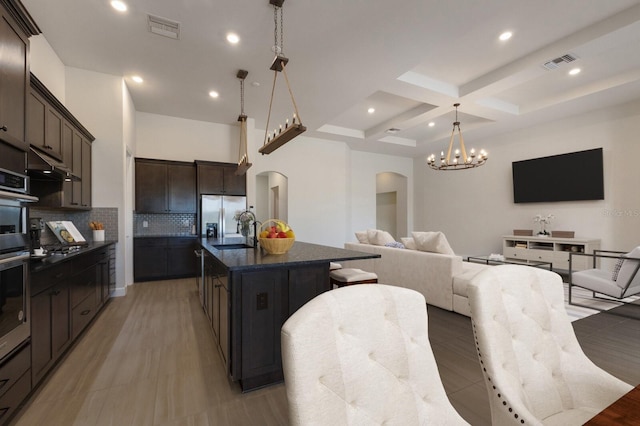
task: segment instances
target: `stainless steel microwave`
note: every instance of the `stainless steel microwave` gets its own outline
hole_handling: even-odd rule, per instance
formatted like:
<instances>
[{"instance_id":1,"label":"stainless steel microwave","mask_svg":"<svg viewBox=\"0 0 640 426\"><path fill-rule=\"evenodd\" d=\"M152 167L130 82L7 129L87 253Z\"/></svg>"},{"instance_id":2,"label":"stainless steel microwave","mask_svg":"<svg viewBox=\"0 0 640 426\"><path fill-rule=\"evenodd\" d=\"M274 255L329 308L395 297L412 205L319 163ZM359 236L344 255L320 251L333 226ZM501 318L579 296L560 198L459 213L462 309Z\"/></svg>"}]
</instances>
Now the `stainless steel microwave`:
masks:
<instances>
[{"instance_id":1,"label":"stainless steel microwave","mask_svg":"<svg viewBox=\"0 0 640 426\"><path fill-rule=\"evenodd\" d=\"M28 190L28 176L20 174L4 169L0 168L0 190L4 190L26 194Z\"/></svg>"}]
</instances>

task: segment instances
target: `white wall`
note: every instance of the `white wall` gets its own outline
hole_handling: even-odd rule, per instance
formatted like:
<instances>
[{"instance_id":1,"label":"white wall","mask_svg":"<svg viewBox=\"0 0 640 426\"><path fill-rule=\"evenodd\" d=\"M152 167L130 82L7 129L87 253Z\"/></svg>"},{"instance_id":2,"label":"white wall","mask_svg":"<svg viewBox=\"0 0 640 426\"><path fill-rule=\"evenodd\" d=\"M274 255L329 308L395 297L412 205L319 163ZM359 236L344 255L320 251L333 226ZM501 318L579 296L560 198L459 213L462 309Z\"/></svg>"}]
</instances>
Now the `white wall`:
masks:
<instances>
[{"instance_id":1,"label":"white wall","mask_svg":"<svg viewBox=\"0 0 640 426\"><path fill-rule=\"evenodd\" d=\"M349 174L350 195L351 206L349 226L344 237L345 241L355 241L355 232L371 228L376 229L376 210L377 174L385 172L391 172L407 177L407 187L409 191L406 199L408 215L406 226L409 233L413 230L413 222L414 202L412 189L414 184L413 171L414 165L412 159L355 151L350 152ZM400 234L398 238L405 236ZM397 202L401 202L399 197Z\"/></svg>"},{"instance_id":2,"label":"white wall","mask_svg":"<svg viewBox=\"0 0 640 426\"><path fill-rule=\"evenodd\" d=\"M136 157L180 161L188 161L201 160L227 162L238 162L239 124L227 125L179 118L142 112L136 112Z\"/></svg>"},{"instance_id":3,"label":"white wall","mask_svg":"<svg viewBox=\"0 0 640 426\"><path fill-rule=\"evenodd\" d=\"M415 170L416 230L441 230L445 232L452 247L459 254L484 254L502 251L501 236L511 234L513 229L537 229L532 218L538 213L556 215L549 229L575 231L577 237L601 238L603 249L628 250L640 244L640 200L636 188L640 180L640 167L636 166L640 153L637 137L640 132L640 101L623 106L594 112L495 137L490 141L474 141L474 145L486 147L491 155L487 164L477 169L452 172L438 172L427 168L424 158L416 158L414 162ZM593 201L520 204L513 204L511 166L514 161L589 149L599 147L604 149L604 168L605 200Z\"/></svg>"},{"instance_id":4,"label":"white wall","mask_svg":"<svg viewBox=\"0 0 640 426\"><path fill-rule=\"evenodd\" d=\"M133 160L136 147L136 116L135 107L125 82L122 79L123 121L123 143L125 147L124 158L125 177L124 178L124 204L125 238L124 242L125 250L124 264L125 276L125 287L134 283L133 273L133 223L134 197L133 189L134 187L134 166Z\"/></svg>"},{"instance_id":5,"label":"white wall","mask_svg":"<svg viewBox=\"0 0 640 426\"><path fill-rule=\"evenodd\" d=\"M125 104L123 98L122 77L68 67L66 67L66 107L96 138L92 145L92 206L97 207L118 207L118 241L121 243L116 245L116 292L123 292L125 284L125 208L125 163L126 153L124 139L123 109Z\"/></svg>"},{"instance_id":6,"label":"white wall","mask_svg":"<svg viewBox=\"0 0 640 426\"><path fill-rule=\"evenodd\" d=\"M30 38L30 70L47 88L61 103L65 104L65 83L66 79L65 74L65 66L42 34Z\"/></svg>"}]
</instances>

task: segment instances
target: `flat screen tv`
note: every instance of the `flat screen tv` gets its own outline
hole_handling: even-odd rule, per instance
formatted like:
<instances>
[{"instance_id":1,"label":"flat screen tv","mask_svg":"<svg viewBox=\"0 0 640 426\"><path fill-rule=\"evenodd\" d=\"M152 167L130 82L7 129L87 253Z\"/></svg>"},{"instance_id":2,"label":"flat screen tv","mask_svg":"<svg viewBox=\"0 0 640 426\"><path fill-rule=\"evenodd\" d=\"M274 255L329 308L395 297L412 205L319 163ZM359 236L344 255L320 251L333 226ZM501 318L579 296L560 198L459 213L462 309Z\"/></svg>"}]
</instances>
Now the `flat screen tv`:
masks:
<instances>
[{"instance_id":1,"label":"flat screen tv","mask_svg":"<svg viewBox=\"0 0 640 426\"><path fill-rule=\"evenodd\" d=\"M588 150L527 160L512 162L514 203L523 203L568 201L589 200L604 200L603 153L602 148Z\"/></svg>"}]
</instances>

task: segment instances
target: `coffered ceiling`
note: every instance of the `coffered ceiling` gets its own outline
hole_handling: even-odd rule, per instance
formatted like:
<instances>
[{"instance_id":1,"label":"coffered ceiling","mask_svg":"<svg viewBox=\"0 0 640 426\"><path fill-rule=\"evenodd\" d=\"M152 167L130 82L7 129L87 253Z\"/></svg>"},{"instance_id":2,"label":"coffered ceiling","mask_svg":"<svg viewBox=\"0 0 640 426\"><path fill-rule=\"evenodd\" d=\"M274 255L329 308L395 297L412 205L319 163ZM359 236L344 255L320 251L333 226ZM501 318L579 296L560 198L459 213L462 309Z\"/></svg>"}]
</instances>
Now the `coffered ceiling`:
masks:
<instances>
[{"instance_id":1,"label":"coffered ceiling","mask_svg":"<svg viewBox=\"0 0 640 426\"><path fill-rule=\"evenodd\" d=\"M493 135L640 98L640 0L446 0L321 0L284 0L284 54L290 58L287 72L308 136L347 142L353 149L412 157L422 156L439 150L449 137L455 116L453 103L460 102L459 118L468 146L475 140L489 141ZM128 12L116 13L106 0L22 0L65 65L124 77L138 111L233 125L240 111L240 85L236 75L238 69L247 69L245 112L264 130L274 74L269 69L273 56L274 11L268 0L128 0ZM283 80L279 75L270 127L274 128L294 111ZM176 40L150 33L147 28L148 13L180 23L180 38ZM568 54L575 59L548 70L543 64ZM237 32L241 41L231 46L225 39L228 32ZM511 39L502 43L497 37L506 30L513 32ZM142 76L145 82L137 85L130 78L135 74ZM581 73L570 77L568 70L580 67ZM212 89L221 94L216 100L207 95Z\"/></svg>"}]
</instances>

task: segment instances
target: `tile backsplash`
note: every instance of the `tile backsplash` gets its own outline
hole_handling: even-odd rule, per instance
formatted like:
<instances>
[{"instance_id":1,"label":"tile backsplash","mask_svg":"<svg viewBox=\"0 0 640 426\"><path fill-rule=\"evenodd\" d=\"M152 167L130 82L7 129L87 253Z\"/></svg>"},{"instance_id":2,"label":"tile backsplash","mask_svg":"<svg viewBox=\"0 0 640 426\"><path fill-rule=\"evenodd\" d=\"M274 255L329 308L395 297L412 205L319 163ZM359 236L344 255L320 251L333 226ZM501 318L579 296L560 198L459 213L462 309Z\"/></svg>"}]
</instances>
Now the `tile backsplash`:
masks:
<instances>
[{"instance_id":1,"label":"tile backsplash","mask_svg":"<svg viewBox=\"0 0 640 426\"><path fill-rule=\"evenodd\" d=\"M154 214L134 213L133 219L134 223L134 237L143 236L167 236L178 235L183 236L195 234L196 214Z\"/></svg>"},{"instance_id":2,"label":"tile backsplash","mask_svg":"<svg viewBox=\"0 0 640 426\"><path fill-rule=\"evenodd\" d=\"M53 210L37 208L29 208L29 218L42 218L45 222L52 221L71 221L87 241L93 241L93 233L89 225L90 221L97 221L103 223L105 230L105 239L111 241L116 241L118 238L118 208L93 208L89 211L79 211ZM47 226L41 236L41 244L44 245L57 243L59 241Z\"/></svg>"}]
</instances>

